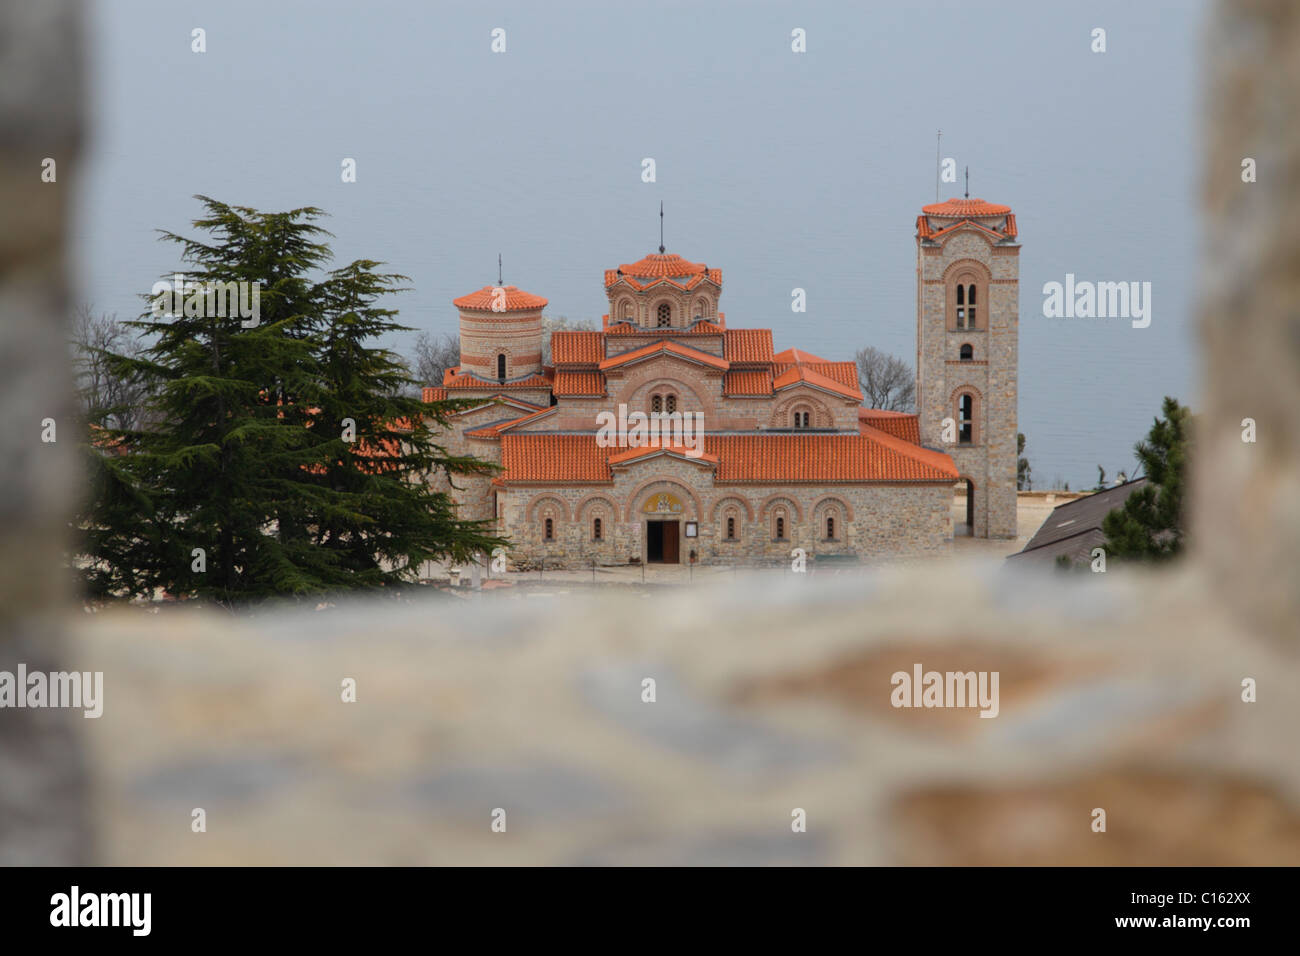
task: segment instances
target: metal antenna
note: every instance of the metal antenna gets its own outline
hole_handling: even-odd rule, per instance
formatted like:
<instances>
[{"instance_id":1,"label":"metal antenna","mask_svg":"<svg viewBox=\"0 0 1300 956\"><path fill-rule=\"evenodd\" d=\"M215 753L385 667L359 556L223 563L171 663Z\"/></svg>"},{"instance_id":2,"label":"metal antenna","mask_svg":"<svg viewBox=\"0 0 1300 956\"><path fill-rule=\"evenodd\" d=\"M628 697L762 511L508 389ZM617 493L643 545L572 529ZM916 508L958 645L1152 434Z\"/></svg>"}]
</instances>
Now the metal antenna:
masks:
<instances>
[{"instance_id":1,"label":"metal antenna","mask_svg":"<svg viewBox=\"0 0 1300 956\"><path fill-rule=\"evenodd\" d=\"M661 222L660 225L660 230L661 234L660 238L659 253L664 254L665 250L663 235L664 218L663 203L661 200L660 217Z\"/></svg>"},{"instance_id":2,"label":"metal antenna","mask_svg":"<svg viewBox=\"0 0 1300 956\"><path fill-rule=\"evenodd\" d=\"M498 259L498 285L499 287L503 286L502 269L502 258L499 252Z\"/></svg>"},{"instance_id":3,"label":"metal antenna","mask_svg":"<svg viewBox=\"0 0 1300 956\"><path fill-rule=\"evenodd\" d=\"M965 198L969 199L969 168L968 165L965 169Z\"/></svg>"},{"instance_id":4,"label":"metal antenna","mask_svg":"<svg viewBox=\"0 0 1300 956\"><path fill-rule=\"evenodd\" d=\"M940 191L941 169L942 162L941 157L941 143L942 131L938 129L937 133L936 156L936 187L935 202L939 203Z\"/></svg>"}]
</instances>

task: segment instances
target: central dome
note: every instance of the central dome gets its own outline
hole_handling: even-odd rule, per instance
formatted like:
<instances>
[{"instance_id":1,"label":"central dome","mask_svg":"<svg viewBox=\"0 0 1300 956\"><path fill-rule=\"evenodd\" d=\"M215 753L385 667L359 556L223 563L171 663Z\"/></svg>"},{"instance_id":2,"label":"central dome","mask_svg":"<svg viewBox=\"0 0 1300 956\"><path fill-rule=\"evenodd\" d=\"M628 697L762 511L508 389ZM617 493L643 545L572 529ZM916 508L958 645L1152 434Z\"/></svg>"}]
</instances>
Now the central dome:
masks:
<instances>
[{"instance_id":1,"label":"central dome","mask_svg":"<svg viewBox=\"0 0 1300 956\"><path fill-rule=\"evenodd\" d=\"M619 273L637 278L670 278L702 274L706 273L706 265L691 262L676 254L651 254L634 263L619 265Z\"/></svg>"}]
</instances>

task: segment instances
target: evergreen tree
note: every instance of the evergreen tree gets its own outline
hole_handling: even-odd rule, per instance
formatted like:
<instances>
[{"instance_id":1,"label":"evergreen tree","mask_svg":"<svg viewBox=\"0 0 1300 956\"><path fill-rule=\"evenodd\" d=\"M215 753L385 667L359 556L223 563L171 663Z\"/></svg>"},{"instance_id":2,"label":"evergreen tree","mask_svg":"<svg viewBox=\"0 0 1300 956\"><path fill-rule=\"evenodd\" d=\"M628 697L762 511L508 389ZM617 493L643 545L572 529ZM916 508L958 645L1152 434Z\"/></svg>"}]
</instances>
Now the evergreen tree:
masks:
<instances>
[{"instance_id":1,"label":"evergreen tree","mask_svg":"<svg viewBox=\"0 0 1300 956\"><path fill-rule=\"evenodd\" d=\"M207 214L193 225L208 234L205 242L164 232L164 239L181 245L186 279L197 283L260 282L260 314L256 322L218 311L200 287L189 289L165 317L150 309L135 324L151 342L141 356L113 355L116 370L146 383L150 401L145 426L102 433L115 453L91 455L92 494L81 524L87 535L87 581L94 594L152 594L156 589L231 605L278 595L304 595L336 588L390 585L415 578L419 560L489 549L499 543L475 523L458 521L447 498L429 491L422 477L439 468L477 470L486 466L447 456L433 443L423 414L442 422L446 410L369 391L385 385L408 383L395 356L360 344L371 336L399 327L372 299L391 288L393 277L375 276L365 262L312 281L331 256L314 207L268 214L199 196ZM338 419L353 417L359 442L344 448ZM398 418L411 424L401 441L393 440ZM386 466L373 466L380 449Z\"/></svg>"},{"instance_id":2,"label":"evergreen tree","mask_svg":"<svg viewBox=\"0 0 1300 956\"><path fill-rule=\"evenodd\" d=\"M1191 418L1189 410L1170 397L1165 397L1162 408L1163 418L1156 418L1146 440L1136 445L1136 454L1144 469L1148 482L1128 497L1122 507L1111 511L1103 521L1107 553L1116 557L1160 561L1175 557L1182 551L1184 532L1184 474L1191 443Z\"/></svg>"}]
</instances>

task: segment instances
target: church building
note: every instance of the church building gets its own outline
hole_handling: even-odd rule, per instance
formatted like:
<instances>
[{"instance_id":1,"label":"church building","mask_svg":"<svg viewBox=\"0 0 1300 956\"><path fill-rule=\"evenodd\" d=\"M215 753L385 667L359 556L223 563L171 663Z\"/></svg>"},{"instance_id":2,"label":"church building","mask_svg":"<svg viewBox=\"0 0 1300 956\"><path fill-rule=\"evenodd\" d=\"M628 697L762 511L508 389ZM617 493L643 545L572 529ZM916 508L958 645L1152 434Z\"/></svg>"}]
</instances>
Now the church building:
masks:
<instances>
[{"instance_id":1,"label":"church building","mask_svg":"<svg viewBox=\"0 0 1300 956\"><path fill-rule=\"evenodd\" d=\"M916 414L865 409L854 361L825 359L790 346L776 352L772 330L729 326L721 307L722 269L660 251L603 273L608 310L598 331L554 331L549 365L543 365L543 297L509 286L488 286L453 301L460 313L460 361L424 399L471 398L476 404L453 415L454 431L440 440L452 451L500 464L495 476L456 477L452 492L462 517L488 519L509 542L514 566L576 567L634 563L776 563L801 548L810 560L832 555L872 562L947 552L955 534L1014 538L1016 531L1018 252L1015 217L1009 207L966 198L924 206L917 220ZM703 434L674 433L650 444L625 431L612 443L601 423L638 414L654 420L700 422ZM956 489L964 506L953 511Z\"/></svg>"}]
</instances>

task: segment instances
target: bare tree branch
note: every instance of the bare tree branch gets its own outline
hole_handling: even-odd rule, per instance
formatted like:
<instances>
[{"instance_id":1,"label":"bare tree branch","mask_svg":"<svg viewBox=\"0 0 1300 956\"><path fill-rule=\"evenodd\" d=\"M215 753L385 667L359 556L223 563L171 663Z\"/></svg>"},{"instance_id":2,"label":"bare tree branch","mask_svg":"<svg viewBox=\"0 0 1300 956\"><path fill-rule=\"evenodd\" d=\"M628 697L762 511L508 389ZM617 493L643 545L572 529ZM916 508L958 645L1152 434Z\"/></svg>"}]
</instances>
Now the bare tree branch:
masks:
<instances>
[{"instance_id":1,"label":"bare tree branch","mask_svg":"<svg viewBox=\"0 0 1300 956\"><path fill-rule=\"evenodd\" d=\"M871 408L893 411L912 412L915 407L915 380L911 367L901 360L872 347L867 347L856 352L859 379L866 405Z\"/></svg>"}]
</instances>

